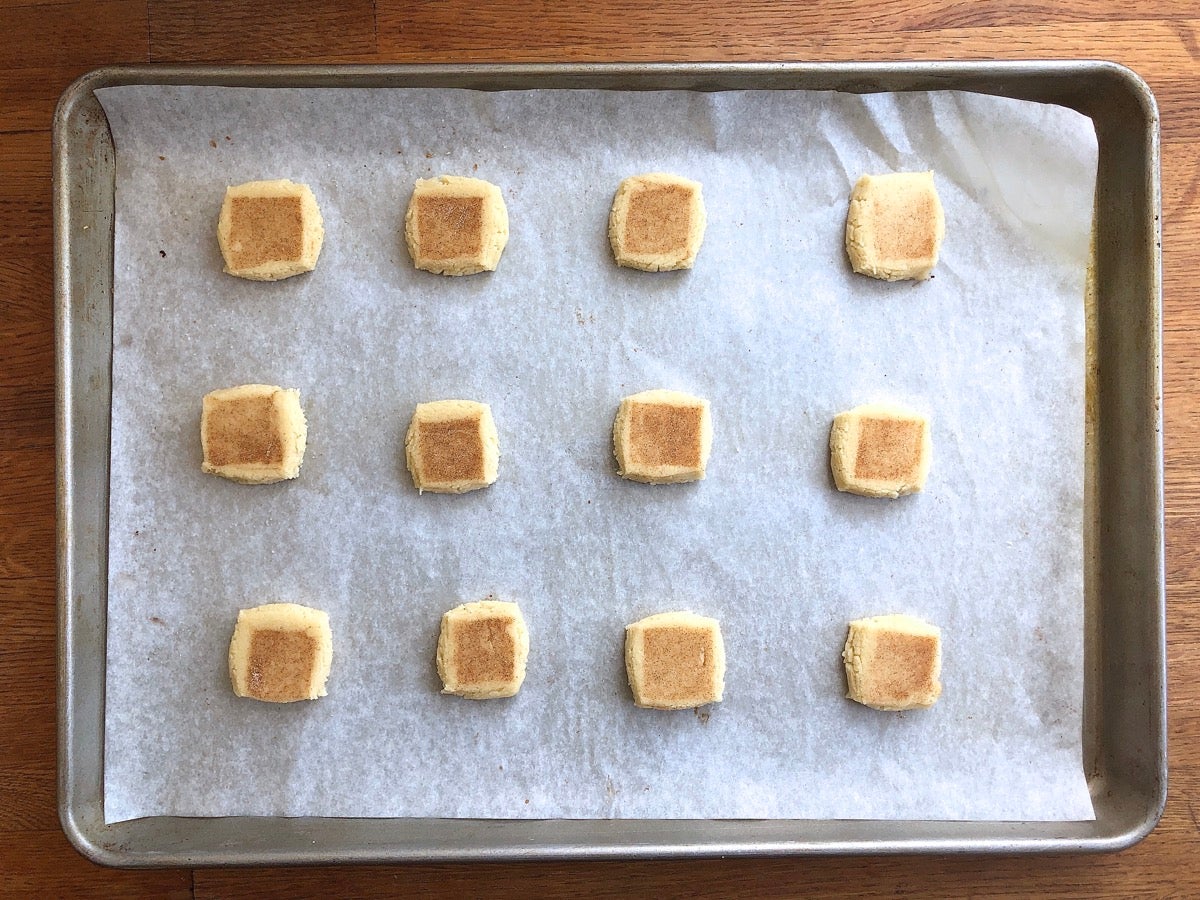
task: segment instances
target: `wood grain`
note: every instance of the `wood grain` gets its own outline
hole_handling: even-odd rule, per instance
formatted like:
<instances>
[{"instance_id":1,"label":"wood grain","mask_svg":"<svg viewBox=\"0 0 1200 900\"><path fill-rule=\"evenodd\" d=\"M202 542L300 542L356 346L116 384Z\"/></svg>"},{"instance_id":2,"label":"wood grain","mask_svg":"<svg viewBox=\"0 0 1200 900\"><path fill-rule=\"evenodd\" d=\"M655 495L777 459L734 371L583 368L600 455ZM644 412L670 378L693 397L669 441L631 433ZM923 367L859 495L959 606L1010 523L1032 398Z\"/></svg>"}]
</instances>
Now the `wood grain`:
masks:
<instances>
[{"instance_id":1,"label":"wood grain","mask_svg":"<svg viewBox=\"0 0 1200 900\"><path fill-rule=\"evenodd\" d=\"M599 897L729 895L752 896L1017 895L1200 896L1200 627L1191 609L1200 598L1200 441L1196 400L1200 383L1200 42L1200 9L1193 0L1013 2L1002 0L826 0L822 2L663 0L659 3L476 0L203 3L198 0L111 0L101 3L0 1L0 440L0 776L0 895L209 897L410 894L510 897L585 893ZM54 555L53 368L49 126L55 100L72 79L95 66L119 62L322 62L967 59L1042 57L1107 58L1127 64L1148 79L1161 104L1163 137L1164 377L1171 783L1167 814L1145 842L1119 855L1033 858L779 859L212 871L116 872L94 867L70 849L57 824L54 793Z\"/></svg>"},{"instance_id":2,"label":"wood grain","mask_svg":"<svg viewBox=\"0 0 1200 900\"><path fill-rule=\"evenodd\" d=\"M151 0L149 7L151 61L257 62L269 58L329 62L364 61L376 53L374 7L370 0L343 2L336 0L296 3L291 0L262 0L258 3L224 6L216 15L211 3L200 0Z\"/></svg>"}]
</instances>

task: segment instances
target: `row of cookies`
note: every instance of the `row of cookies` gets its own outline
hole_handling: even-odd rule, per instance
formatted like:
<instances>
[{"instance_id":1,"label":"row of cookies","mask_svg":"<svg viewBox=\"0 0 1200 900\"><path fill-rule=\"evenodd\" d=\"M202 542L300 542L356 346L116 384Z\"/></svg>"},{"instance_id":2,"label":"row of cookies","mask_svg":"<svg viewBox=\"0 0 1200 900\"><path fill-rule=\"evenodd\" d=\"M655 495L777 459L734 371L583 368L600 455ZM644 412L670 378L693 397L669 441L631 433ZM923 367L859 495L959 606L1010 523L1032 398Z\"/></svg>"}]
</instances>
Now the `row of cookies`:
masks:
<instances>
[{"instance_id":1,"label":"row of cookies","mask_svg":"<svg viewBox=\"0 0 1200 900\"><path fill-rule=\"evenodd\" d=\"M229 671L235 695L271 702L282 703L322 698L332 665L332 632L326 612L293 603L274 603L239 611L229 651ZM682 610L651 615L625 627L625 666L634 704L649 709L685 709L722 701L726 666L724 642L718 620ZM894 614L851 621L842 654L850 699L880 710L905 710L932 706L941 694L941 630L912 616ZM459 605L442 616L435 663L445 692L477 701L515 696L524 682L530 646L527 627L517 603L489 599Z\"/></svg>"},{"instance_id":2,"label":"row of cookies","mask_svg":"<svg viewBox=\"0 0 1200 900\"><path fill-rule=\"evenodd\" d=\"M927 279L936 264L944 230L944 216L931 172L864 175L854 186L847 211L845 245L853 270L884 280ZM311 188L286 180L250 182L228 187L218 220L218 238L227 273L252 280L275 281L315 269L322 245L325 225ZM441 275L466 275L496 270L509 236L508 212L499 187L479 178L445 175L416 181L404 218L406 245L416 268ZM609 214L608 235L617 265L648 271L691 269L700 249L707 221L700 182L661 172L628 177L619 185Z\"/></svg>"},{"instance_id":3,"label":"row of cookies","mask_svg":"<svg viewBox=\"0 0 1200 900\"><path fill-rule=\"evenodd\" d=\"M309 186L284 179L249 182L228 187L219 216L217 233L226 273L251 280L276 281L315 269L323 243L324 223L315 197ZM430 179L417 179L404 217L405 241L415 267L436 274L458 276L496 270L509 237L509 219L502 193L497 186L478 178L445 175ZM608 235L618 265L649 271L691 268L704 236L705 212L699 183L660 172L626 178L618 188L610 214Z\"/></svg>"},{"instance_id":4,"label":"row of cookies","mask_svg":"<svg viewBox=\"0 0 1200 900\"><path fill-rule=\"evenodd\" d=\"M268 385L250 384L211 392L203 397L201 419L202 471L244 483L271 483L298 477L307 443L307 423L297 390ZM871 404L837 414L830 430L830 462L837 489L871 497L896 497L923 489L932 457L929 420L919 413L896 406ZM713 441L709 401L680 392L660 389L640 392L622 399L613 423L613 443L620 476L652 485L703 480ZM492 485L499 475L499 439L490 407L482 402L454 399L417 404L405 438L406 463L418 492L462 493Z\"/></svg>"}]
</instances>

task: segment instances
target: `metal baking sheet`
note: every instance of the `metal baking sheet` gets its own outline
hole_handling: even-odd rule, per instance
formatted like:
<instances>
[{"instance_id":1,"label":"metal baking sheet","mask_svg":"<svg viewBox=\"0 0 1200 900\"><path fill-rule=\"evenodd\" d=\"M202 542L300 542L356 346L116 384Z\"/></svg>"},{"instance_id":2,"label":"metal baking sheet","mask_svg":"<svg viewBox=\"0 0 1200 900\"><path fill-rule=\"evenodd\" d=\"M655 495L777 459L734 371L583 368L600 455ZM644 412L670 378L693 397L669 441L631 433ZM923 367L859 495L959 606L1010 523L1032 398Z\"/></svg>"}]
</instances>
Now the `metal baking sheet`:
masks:
<instances>
[{"instance_id":1,"label":"metal baking sheet","mask_svg":"<svg viewBox=\"0 0 1200 900\"><path fill-rule=\"evenodd\" d=\"M592 857L709 854L1117 849L1141 838L1156 822L1165 799L1165 701L1160 412L1157 120L1152 97L1138 77L1114 64L1084 62L879 65L324 67L297 69L106 69L84 77L64 95L55 122L56 281L59 363L60 807L64 828L78 847L95 860L120 866L464 858ZM108 469L113 243L114 155L106 121L92 93L102 86L145 83L256 86L444 86L494 90L538 87L640 89L970 90L1062 104L1089 115L1096 125L1100 151L1091 313L1089 321L1084 752L1097 820L1078 823L990 823L837 821L496 821L425 819L193 819L158 817L105 826L102 799Z\"/></svg>"}]
</instances>

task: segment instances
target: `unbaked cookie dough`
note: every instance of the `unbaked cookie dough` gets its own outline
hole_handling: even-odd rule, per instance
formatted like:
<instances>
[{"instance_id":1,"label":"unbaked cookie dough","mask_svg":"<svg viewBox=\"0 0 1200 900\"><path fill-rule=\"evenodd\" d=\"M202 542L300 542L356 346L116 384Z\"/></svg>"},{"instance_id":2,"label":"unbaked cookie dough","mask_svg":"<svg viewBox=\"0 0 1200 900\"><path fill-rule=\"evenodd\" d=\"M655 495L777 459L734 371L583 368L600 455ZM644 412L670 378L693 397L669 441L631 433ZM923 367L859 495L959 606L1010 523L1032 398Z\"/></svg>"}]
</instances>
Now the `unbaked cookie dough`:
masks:
<instances>
[{"instance_id":1,"label":"unbaked cookie dough","mask_svg":"<svg viewBox=\"0 0 1200 900\"><path fill-rule=\"evenodd\" d=\"M306 446L307 426L298 391L265 384L249 384L212 391L203 397L201 419L202 471L242 483L261 484L296 478L299 474Z\"/></svg>"},{"instance_id":2,"label":"unbaked cookie dough","mask_svg":"<svg viewBox=\"0 0 1200 900\"><path fill-rule=\"evenodd\" d=\"M459 176L440 176L435 179L417 179L405 216L405 237L415 268L437 274L456 276L496 270L508 238L509 226L506 206L500 188L482 179Z\"/></svg>"},{"instance_id":3,"label":"unbaked cookie dough","mask_svg":"<svg viewBox=\"0 0 1200 900\"><path fill-rule=\"evenodd\" d=\"M230 647L228 661L233 690L237 696L278 703L317 699L326 695L325 685L331 669L332 653L332 634L327 614L323 611L291 603L273 603L239 611Z\"/></svg>"},{"instance_id":4,"label":"unbaked cookie dough","mask_svg":"<svg viewBox=\"0 0 1200 900\"><path fill-rule=\"evenodd\" d=\"M706 225L706 214L699 182L667 173L649 173L626 178L618 187L609 216L609 239L616 261L621 266L652 272L692 268L700 248Z\"/></svg>"},{"instance_id":5,"label":"unbaked cookie dough","mask_svg":"<svg viewBox=\"0 0 1200 900\"><path fill-rule=\"evenodd\" d=\"M682 709L720 702L723 696L725 667L725 650L719 622L715 619L688 612L675 611L653 615L628 625L626 629L625 654L627 674L636 706L657 709Z\"/></svg>"},{"instance_id":6,"label":"unbaked cookie dough","mask_svg":"<svg viewBox=\"0 0 1200 900\"><path fill-rule=\"evenodd\" d=\"M529 650L529 637L523 617L516 603L493 600L485 600L463 604L450 610L443 615L436 656L437 671L443 683L443 692L477 700L511 697L519 691L524 681Z\"/></svg>"},{"instance_id":7,"label":"unbaked cookie dough","mask_svg":"<svg viewBox=\"0 0 1200 900\"><path fill-rule=\"evenodd\" d=\"M879 710L898 711L932 706L940 696L941 648L940 629L912 616L893 614L851 621L843 655L850 699Z\"/></svg>"},{"instance_id":8,"label":"unbaked cookie dough","mask_svg":"<svg viewBox=\"0 0 1200 900\"><path fill-rule=\"evenodd\" d=\"M708 401L677 391L659 389L641 392L624 398L621 402L614 422L613 439L619 474L626 479L653 484L689 482L704 479L712 441L711 415Z\"/></svg>"},{"instance_id":9,"label":"unbaked cookie dough","mask_svg":"<svg viewBox=\"0 0 1200 900\"><path fill-rule=\"evenodd\" d=\"M923 490L931 461L931 435L929 421L924 415L896 405L882 404L866 404L835 416L830 435L831 469L838 490L866 496L895 498Z\"/></svg>"},{"instance_id":10,"label":"unbaked cookie dough","mask_svg":"<svg viewBox=\"0 0 1200 900\"><path fill-rule=\"evenodd\" d=\"M227 188L218 223L218 240L224 260L226 273L250 280L275 281L313 270L317 263L324 237L323 222L316 199L308 186L285 180L249 182Z\"/></svg>"},{"instance_id":11,"label":"unbaked cookie dough","mask_svg":"<svg viewBox=\"0 0 1200 900\"><path fill-rule=\"evenodd\" d=\"M463 493L488 486L497 479L499 454L498 436L490 408L487 404L468 400L445 400L418 404L409 425L405 442L406 461L418 492Z\"/></svg>"},{"instance_id":12,"label":"unbaked cookie dough","mask_svg":"<svg viewBox=\"0 0 1200 900\"><path fill-rule=\"evenodd\" d=\"M931 172L863 175L854 187L849 204L845 240L848 256L855 272L883 280L928 279L936 264L945 229L943 210Z\"/></svg>"}]
</instances>

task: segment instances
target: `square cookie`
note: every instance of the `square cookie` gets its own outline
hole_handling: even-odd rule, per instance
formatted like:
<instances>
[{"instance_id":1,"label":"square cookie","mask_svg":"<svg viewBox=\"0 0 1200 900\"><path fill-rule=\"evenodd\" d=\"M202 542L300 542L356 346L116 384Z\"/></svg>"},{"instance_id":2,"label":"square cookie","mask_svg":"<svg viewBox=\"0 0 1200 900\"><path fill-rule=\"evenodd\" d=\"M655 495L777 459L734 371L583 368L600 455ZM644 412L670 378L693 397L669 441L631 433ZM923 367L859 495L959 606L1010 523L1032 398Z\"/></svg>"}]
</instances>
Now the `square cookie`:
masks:
<instances>
[{"instance_id":1,"label":"square cookie","mask_svg":"<svg viewBox=\"0 0 1200 900\"><path fill-rule=\"evenodd\" d=\"M619 474L624 478L645 483L680 483L704 479L712 441L711 415L708 401L681 392L661 389L641 392L624 398L620 404L614 424L613 439Z\"/></svg>"},{"instance_id":2,"label":"square cookie","mask_svg":"<svg viewBox=\"0 0 1200 900\"><path fill-rule=\"evenodd\" d=\"M460 605L445 613L442 619L436 658L438 673L443 682L443 692L477 700L510 697L519 691L525 677L529 646L528 632L517 603L489 600L483 600Z\"/></svg>"},{"instance_id":3,"label":"square cookie","mask_svg":"<svg viewBox=\"0 0 1200 900\"><path fill-rule=\"evenodd\" d=\"M497 186L481 179L458 176L441 176L435 179L417 179L405 216L406 243L415 267L432 273L446 275L467 275L496 269L508 239L508 215L501 191Z\"/></svg>"},{"instance_id":4,"label":"square cookie","mask_svg":"<svg viewBox=\"0 0 1200 900\"><path fill-rule=\"evenodd\" d=\"M884 280L927 279L936 265L945 230L944 213L931 172L863 175L853 189L848 209L845 240L848 256L855 272Z\"/></svg>"},{"instance_id":5,"label":"square cookie","mask_svg":"<svg viewBox=\"0 0 1200 900\"><path fill-rule=\"evenodd\" d=\"M702 242L706 225L706 214L699 182L667 173L648 173L627 178L619 185L611 208L609 220L609 238L616 262L621 266L652 272L687 269L693 266Z\"/></svg>"},{"instance_id":6,"label":"square cookie","mask_svg":"<svg viewBox=\"0 0 1200 900\"><path fill-rule=\"evenodd\" d=\"M864 496L894 498L923 490L931 460L931 433L928 419L919 413L894 405L868 403L835 416L830 435L831 467L837 489Z\"/></svg>"},{"instance_id":7,"label":"square cookie","mask_svg":"<svg viewBox=\"0 0 1200 900\"><path fill-rule=\"evenodd\" d=\"M843 654L849 698L875 709L897 711L932 706L940 696L941 648L940 629L912 616L893 614L851 621Z\"/></svg>"},{"instance_id":8,"label":"square cookie","mask_svg":"<svg viewBox=\"0 0 1200 900\"><path fill-rule=\"evenodd\" d=\"M316 699L326 695L325 685L331 669L332 653L332 635L327 614L323 611L291 603L273 603L239 611L229 651L229 670L234 692L238 696L279 703Z\"/></svg>"},{"instance_id":9,"label":"square cookie","mask_svg":"<svg viewBox=\"0 0 1200 900\"><path fill-rule=\"evenodd\" d=\"M418 492L462 493L488 486L497 479L499 453L498 436L490 408L487 404L464 400L445 400L418 404L410 423L405 442L407 464Z\"/></svg>"},{"instance_id":10,"label":"square cookie","mask_svg":"<svg viewBox=\"0 0 1200 900\"><path fill-rule=\"evenodd\" d=\"M324 234L322 218L316 200L308 186L285 180L249 182L227 188L218 223L218 240L224 260L226 273L251 280L273 281L314 270L320 253Z\"/></svg>"},{"instance_id":11,"label":"square cookie","mask_svg":"<svg viewBox=\"0 0 1200 900\"><path fill-rule=\"evenodd\" d=\"M243 483L272 483L298 477L306 446L307 426L298 391L265 384L248 384L213 391L203 397L201 423L202 471Z\"/></svg>"},{"instance_id":12,"label":"square cookie","mask_svg":"<svg viewBox=\"0 0 1200 900\"><path fill-rule=\"evenodd\" d=\"M683 709L722 701L725 667L725 650L718 620L686 612L668 612L650 616L627 626L625 648L626 669L635 704L640 707L660 709Z\"/></svg>"}]
</instances>

